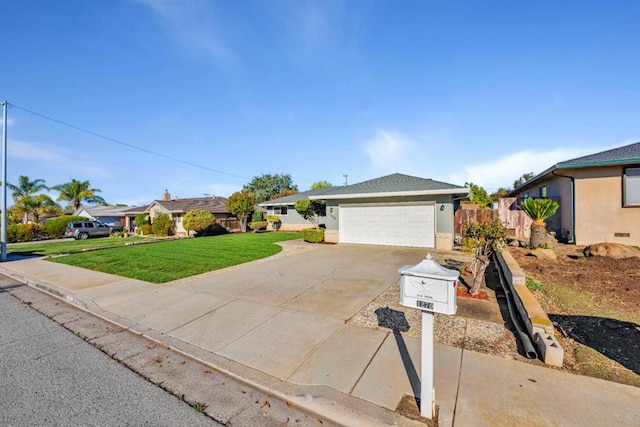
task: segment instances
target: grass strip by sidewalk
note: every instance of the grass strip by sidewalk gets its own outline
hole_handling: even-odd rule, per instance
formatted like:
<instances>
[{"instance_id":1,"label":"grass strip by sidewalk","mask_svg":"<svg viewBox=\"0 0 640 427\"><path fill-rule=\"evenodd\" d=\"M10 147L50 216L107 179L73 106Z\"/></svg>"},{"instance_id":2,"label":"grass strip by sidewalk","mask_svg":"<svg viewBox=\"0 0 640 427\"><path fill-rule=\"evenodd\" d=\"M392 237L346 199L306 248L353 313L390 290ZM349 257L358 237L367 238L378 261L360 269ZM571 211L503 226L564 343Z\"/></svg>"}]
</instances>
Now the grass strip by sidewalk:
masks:
<instances>
[{"instance_id":1,"label":"grass strip by sidewalk","mask_svg":"<svg viewBox=\"0 0 640 427\"><path fill-rule=\"evenodd\" d=\"M66 264L154 283L163 283L215 270L256 260L276 254L282 250L275 242L301 238L301 233L277 232L279 233L248 233L174 240L145 245L138 245L53 258L50 261Z\"/></svg>"},{"instance_id":2,"label":"grass strip by sidewalk","mask_svg":"<svg viewBox=\"0 0 640 427\"><path fill-rule=\"evenodd\" d=\"M151 240L146 237L131 236L126 238L102 238L82 240L67 239L66 241L54 242L50 242L44 241L40 243L18 244L8 246L6 251L10 254L17 254L27 256L43 256L67 254L80 253L88 249L117 247L124 246L128 243L146 241Z\"/></svg>"}]
</instances>

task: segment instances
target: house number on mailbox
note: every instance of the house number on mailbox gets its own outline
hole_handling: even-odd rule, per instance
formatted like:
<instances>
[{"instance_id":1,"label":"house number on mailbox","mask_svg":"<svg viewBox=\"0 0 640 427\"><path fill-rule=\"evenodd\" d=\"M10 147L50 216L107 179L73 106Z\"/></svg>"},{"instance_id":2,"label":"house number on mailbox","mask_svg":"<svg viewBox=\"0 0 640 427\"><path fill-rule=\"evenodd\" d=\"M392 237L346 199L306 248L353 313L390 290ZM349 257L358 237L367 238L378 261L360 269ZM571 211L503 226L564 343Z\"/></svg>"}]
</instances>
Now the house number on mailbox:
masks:
<instances>
[{"instance_id":1,"label":"house number on mailbox","mask_svg":"<svg viewBox=\"0 0 640 427\"><path fill-rule=\"evenodd\" d=\"M420 301L422 300L417 300L416 303L418 308L430 310L433 310L434 306L434 304L430 302Z\"/></svg>"}]
</instances>

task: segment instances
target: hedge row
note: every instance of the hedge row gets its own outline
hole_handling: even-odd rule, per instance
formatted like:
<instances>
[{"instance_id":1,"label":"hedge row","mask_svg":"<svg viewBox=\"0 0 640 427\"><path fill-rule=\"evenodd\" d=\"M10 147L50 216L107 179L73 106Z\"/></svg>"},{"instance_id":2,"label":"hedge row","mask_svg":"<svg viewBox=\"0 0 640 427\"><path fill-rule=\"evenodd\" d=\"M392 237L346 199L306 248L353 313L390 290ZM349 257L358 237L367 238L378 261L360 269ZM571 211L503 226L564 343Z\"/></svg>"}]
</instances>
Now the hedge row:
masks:
<instances>
[{"instance_id":1,"label":"hedge row","mask_svg":"<svg viewBox=\"0 0 640 427\"><path fill-rule=\"evenodd\" d=\"M52 239L64 237L66 229L67 223L77 221L87 220L87 218L79 216L62 216L48 220L43 224L16 224L7 226L7 243L13 243L37 240Z\"/></svg>"}]
</instances>

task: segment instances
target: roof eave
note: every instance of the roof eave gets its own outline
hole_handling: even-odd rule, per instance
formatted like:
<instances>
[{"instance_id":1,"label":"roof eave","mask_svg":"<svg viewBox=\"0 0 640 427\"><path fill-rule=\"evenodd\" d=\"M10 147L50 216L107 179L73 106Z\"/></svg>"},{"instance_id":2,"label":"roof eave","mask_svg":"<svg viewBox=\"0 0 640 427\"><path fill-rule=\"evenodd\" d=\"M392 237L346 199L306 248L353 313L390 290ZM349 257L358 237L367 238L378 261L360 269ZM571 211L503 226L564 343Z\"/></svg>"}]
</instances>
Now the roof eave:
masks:
<instances>
[{"instance_id":1,"label":"roof eave","mask_svg":"<svg viewBox=\"0 0 640 427\"><path fill-rule=\"evenodd\" d=\"M624 165L629 164L640 163L640 157L635 157L633 158L619 159L602 161L582 162L571 163L569 162L562 162L557 165L558 170L559 169L579 168L590 167L607 166L620 165Z\"/></svg>"},{"instance_id":2,"label":"roof eave","mask_svg":"<svg viewBox=\"0 0 640 427\"><path fill-rule=\"evenodd\" d=\"M314 196L309 196L309 200L332 200L343 199L366 198L398 197L409 196L419 196L442 195L452 194L450 195L462 194L467 195L471 192L469 188L460 188L458 189L448 189L428 190L406 191L384 192L365 193L343 194L326 194Z\"/></svg>"}]
</instances>

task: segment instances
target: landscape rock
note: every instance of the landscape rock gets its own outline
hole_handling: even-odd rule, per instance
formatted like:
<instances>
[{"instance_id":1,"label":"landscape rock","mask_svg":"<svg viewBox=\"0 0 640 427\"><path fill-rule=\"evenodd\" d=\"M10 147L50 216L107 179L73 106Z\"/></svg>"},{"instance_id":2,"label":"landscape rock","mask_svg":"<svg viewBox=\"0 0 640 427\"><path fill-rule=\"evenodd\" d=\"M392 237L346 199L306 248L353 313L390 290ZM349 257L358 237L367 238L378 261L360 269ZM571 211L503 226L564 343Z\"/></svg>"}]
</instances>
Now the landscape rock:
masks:
<instances>
[{"instance_id":1,"label":"landscape rock","mask_svg":"<svg viewBox=\"0 0 640 427\"><path fill-rule=\"evenodd\" d=\"M586 257L592 257L596 256L601 257L605 257L619 259L630 258L635 257L640 258L640 250L637 249L631 246L615 243L599 243L586 246L583 252Z\"/></svg>"},{"instance_id":2,"label":"landscape rock","mask_svg":"<svg viewBox=\"0 0 640 427\"><path fill-rule=\"evenodd\" d=\"M550 249L539 248L532 250L530 253L538 258L542 259L557 260L557 256L554 251Z\"/></svg>"}]
</instances>

